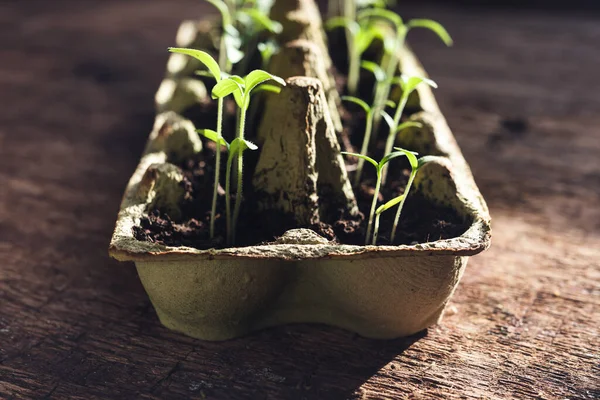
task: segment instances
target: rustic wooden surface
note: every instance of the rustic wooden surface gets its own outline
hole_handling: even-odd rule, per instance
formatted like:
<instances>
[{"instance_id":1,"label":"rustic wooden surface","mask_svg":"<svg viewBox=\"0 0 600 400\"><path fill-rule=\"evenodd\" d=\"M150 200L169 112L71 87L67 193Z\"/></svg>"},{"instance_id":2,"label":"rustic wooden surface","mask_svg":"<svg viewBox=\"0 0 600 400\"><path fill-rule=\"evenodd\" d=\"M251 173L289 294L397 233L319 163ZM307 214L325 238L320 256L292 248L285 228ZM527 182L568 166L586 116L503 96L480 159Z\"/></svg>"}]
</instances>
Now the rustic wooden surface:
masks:
<instances>
[{"instance_id":1,"label":"rustic wooden surface","mask_svg":"<svg viewBox=\"0 0 600 400\"><path fill-rule=\"evenodd\" d=\"M600 24L597 16L558 14L405 6L406 14L443 20L456 39L456 48L447 51L426 34L415 34L412 41L429 72L440 83L439 100L492 211L495 230L493 248L472 260L442 324L410 339L387 341L366 340L346 332L320 326L292 326L269 330L222 344L190 339L161 327L132 266L109 260L106 250L123 189L136 163L152 123L152 101L180 18L202 15L200 0L68 1L29 0L0 2L0 398L252 399L481 398L591 399L600 397L600 160L600 82L597 71L600 64Z\"/></svg>"}]
</instances>

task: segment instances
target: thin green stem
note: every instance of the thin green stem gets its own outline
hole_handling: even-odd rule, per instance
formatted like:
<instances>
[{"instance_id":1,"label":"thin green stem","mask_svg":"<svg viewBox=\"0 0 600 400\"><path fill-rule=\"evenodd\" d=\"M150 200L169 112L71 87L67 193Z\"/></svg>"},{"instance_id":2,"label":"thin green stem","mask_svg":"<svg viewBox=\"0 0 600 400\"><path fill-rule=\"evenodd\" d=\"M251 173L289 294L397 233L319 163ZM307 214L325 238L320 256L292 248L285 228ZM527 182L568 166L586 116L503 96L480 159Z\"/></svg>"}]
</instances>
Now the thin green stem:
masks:
<instances>
[{"instance_id":1,"label":"thin green stem","mask_svg":"<svg viewBox=\"0 0 600 400\"><path fill-rule=\"evenodd\" d=\"M215 228L216 212L218 195L218 191L220 179L221 151L221 145L223 118L223 108L224 98L219 98L218 103L217 131L216 153L214 189L213 194L211 214L210 231L210 236L213 240L215 233Z\"/></svg>"},{"instance_id":2,"label":"thin green stem","mask_svg":"<svg viewBox=\"0 0 600 400\"><path fill-rule=\"evenodd\" d=\"M379 230L380 220L381 214L377 214L375 220L374 230L372 242L372 245L377 245L378 234Z\"/></svg>"},{"instance_id":3,"label":"thin green stem","mask_svg":"<svg viewBox=\"0 0 600 400\"><path fill-rule=\"evenodd\" d=\"M233 244L233 233L231 223L231 174L233 158L230 153L227 161L226 176L226 212L227 234L227 243L229 246Z\"/></svg>"},{"instance_id":4,"label":"thin green stem","mask_svg":"<svg viewBox=\"0 0 600 400\"><path fill-rule=\"evenodd\" d=\"M397 107L396 112L394 118L394 122L396 127L399 126L401 118L404 112L409 97L409 93L402 93L401 99Z\"/></svg>"},{"instance_id":5,"label":"thin green stem","mask_svg":"<svg viewBox=\"0 0 600 400\"><path fill-rule=\"evenodd\" d=\"M237 158L237 187L232 230L233 232L233 236L232 238L234 244L237 228L237 224L240 212L242 199L243 195L243 151L239 151ZM249 105L245 100L244 105L241 109L238 138L244 139L246 116L247 110ZM246 94L250 97L250 92Z\"/></svg>"},{"instance_id":6,"label":"thin green stem","mask_svg":"<svg viewBox=\"0 0 600 400\"><path fill-rule=\"evenodd\" d=\"M223 31L220 38L219 59L218 64L219 62L219 66L222 71L231 72L229 68L229 64L227 54L227 46L224 38L225 38L226 33L225 32L225 26L223 26Z\"/></svg>"},{"instance_id":7,"label":"thin green stem","mask_svg":"<svg viewBox=\"0 0 600 400\"><path fill-rule=\"evenodd\" d=\"M354 38L351 31L348 27L346 30L346 36L349 66L348 83L348 90L350 94L355 95L357 91L360 72L360 56L356 51L354 45ZM343 7L344 17L351 21L356 21L356 6L354 0L345 0L343 3Z\"/></svg>"},{"instance_id":8,"label":"thin green stem","mask_svg":"<svg viewBox=\"0 0 600 400\"><path fill-rule=\"evenodd\" d=\"M398 30L395 41L395 53L391 54L384 54L382 61L382 65L386 73L387 80L386 83L380 86L375 96L375 105L380 106L384 104L389 97L391 89L391 84L390 80L395 76L398 69L399 61L399 52L403 50L408 29L404 26ZM378 128L381 117L380 115L376 115L375 124L376 129Z\"/></svg>"},{"instance_id":9,"label":"thin green stem","mask_svg":"<svg viewBox=\"0 0 600 400\"><path fill-rule=\"evenodd\" d=\"M399 126L400 120L404 110L407 103L408 97L403 92L401 100L397 108L394 120L394 124L393 127L390 127L390 131L385 146L384 155L390 154L392 152L396 139L398 133L396 128ZM386 164L383 169L382 174L382 181L384 185L387 180L388 165Z\"/></svg>"},{"instance_id":10,"label":"thin green stem","mask_svg":"<svg viewBox=\"0 0 600 400\"><path fill-rule=\"evenodd\" d=\"M391 86L389 80L395 76L395 73L398 67L398 60L396 56L392 55L386 60L387 66L383 66L385 71L388 79L381 84L377 85L377 89L375 95L375 101L374 103L377 108L383 105L389 97ZM376 115L375 121L377 128L381 119L381 115Z\"/></svg>"},{"instance_id":11,"label":"thin green stem","mask_svg":"<svg viewBox=\"0 0 600 400\"><path fill-rule=\"evenodd\" d=\"M352 46L349 50L349 63L348 86L348 92L352 95L356 95L358 91L359 84L360 78L360 55Z\"/></svg>"},{"instance_id":12,"label":"thin green stem","mask_svg":"<svg viewBox=\"0 0 600 400\"><path fill-rule=\"evenodd\" d=\"M370 240L372 227L379 195L380 190L381 186L381 174L379 170L377 172L377 181L373 197L373 199L368 222L366 238L365 245L368 245Z\"/></svg>"},{"instance_id":13,"label":"thin green stem","mask_svg":"<svg viewBox=\"0 0 600 400\"><path fill-rule=\"evenodd\" d=\"M410 177L404 192L404 196L400 204L399 204L397 212L394 221L391 236L391 244L393 244L395 239L396 232L402 210L403 210L404 204L407 198L411 188L417 172L417 170L412 170Z\"/></svg>"},{"instance_id":14,"label":"thin green stem","mask_svg":"<svg viewBox=\"0 0 600 400\"><path fill-rule=\"evenodd\" d=\"M361 155L367 155L369 143L373 128L373 111L367 113L366 127L361 150ZM362 172L364 165L365 160L363 158L359 158L358 164L356 172L354 185L357 187L360 185L361 180Z\"/></svg>"}]
</instances>

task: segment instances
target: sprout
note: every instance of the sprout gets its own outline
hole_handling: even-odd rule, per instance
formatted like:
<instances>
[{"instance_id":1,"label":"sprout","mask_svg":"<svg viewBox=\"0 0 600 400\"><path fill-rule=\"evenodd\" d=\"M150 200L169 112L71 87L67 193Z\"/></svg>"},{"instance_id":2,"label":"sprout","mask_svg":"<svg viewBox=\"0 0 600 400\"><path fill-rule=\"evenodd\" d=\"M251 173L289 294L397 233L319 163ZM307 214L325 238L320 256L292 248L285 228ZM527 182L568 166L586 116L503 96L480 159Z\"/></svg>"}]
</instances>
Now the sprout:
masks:
<instances>
[{"instance_id":1,"label":"sprout","mask_svg":"<svg viewBox=\"0 0 600 400\"><path fill-rule=\"evenodd\" d=\"M436 158L433 156L427 156L417 159L418 153L413 152L400 148L396 147L395 150L402 153L407 156L411 166L411 173L407 184L403 194L389 201L377 209L376 230L378 229L380 215L387 210L399 205L394 221L390 240L393 245L399 221L404 205L416 176L421 167Z\"/></svg>"},{"instance_id":2,"label":"sprout","mask_svg":"<svg viewBox=\"0 0 600 400\"><path fill-rule=\"evenodd\" d=\"M336 28L346 28L347 34L349 67L348 80L348 90L350 94L355 95L358 90L360 75L361 58L363 54L369 47L378 34L376 29L362 26L355 21L345 17L335 17L326 22L326 28L329 30Z\"/></svg>"},{"instance_id":3,"label":"sprout","mask_svg":"<svg viewBox=\"0 0 600 400\"><path fill-rule=\"evenodd\" d=\"M222 70L230 72L233 64L236 64L242 60L245 54L240 50L244 44L249 47L248 42L251 42L250 37L254 37L258 32L266 30L272 33L281 33L282 29L282 25L278 22L271 20L268 15L272 2L267 0L258 1L242 1L230 0L226 2L222 0L206 0L218 9L221 14L222 18L223 31L220 43L219 58L219 64ZM244 36L241 35L239 30L235 26L236 22L242 25Z\"/></svg>"},{"instance_id":4,"label":"sprout","mask_svg":"<svg viewBox=\"0 0 600 400\"><path fill-rule=\"evenodd\" d=\"M391 77L397 72L399 59L396 54L403 49L407 35L412 28L421 28L428 29L435 33L447 46L451 46L454 42L446 30L442 25L435 21L427 19L414 19L404 23L401 17L392 11L378 8L372 8L361 11L358 16L359 22L364 23L369 20L374 19L383 20L391 24L396 32L392 42L387 41L394 46L384 46L387 55L382 62L382 67L386 72L386 76ZM381 104L389 97L390 85L387 84L379 86L375 98L375 104Z\"/></svg>"},{"instance_id":5,"label":"sprout","mask_svg":"<svg viewBox=\"0 0 600 400\"><path fill-rule=\"evenodd\" d=\"M389 132L385 148L388 153L392 151L393 146L398 133L406 129L411 128L422 128L422 124L418 122L408 121L396 126L394 122L387 112L381 112L382 115L389 127ZM386 165L382 172L382 183L385 184L387 180L388 169Z\"/></svg>"},{"instance_id":6,"label":"sprout","mask_svg":"<svg viewBox=\"0 0 600 400\"><path fill-rule=\"evenodd\" d=\"M286 85L284 80L265 71L261 70L256 70L251 72L244 78L234 75L217 83L213 89L212 94L213 98L222 98L232 94L240 110L239 129L237 137L243 141L245 134L245 125L247 112L250 106L251 96L253 89L266 82L272 80L283 86ZM237 187L234 214L232 222L232 234L231 243L235 242L235 237L238 218L241 207L243 176L242 178L243 166L243 152L237 152Z\"/></svg>"},{"instance_id":7,"label":"sprout","mask_svg":"<svg viewBox=\"0 0 600 400\"><path fill-rule=\"evenodd\" d=\"M205 129L196 131L208 139L213 141L217 144L218 152L220 152L220 147L223 146L227 148L228 152L228 156L226 168L226 182L225 186L226 194L226 214L227 236L227 241L228 245L233 245L235 234L235 229L231 221L231 207L230 203L231 193L231 175L233 160L240 155L246 150L257 150L258 148L255 144L239 137L234 139L231 144L230 144L216 132L209 129Z\"/></svg>"},{"instance_id":8,"label":"sprout","mask_svg":"<svg viewBox=\"0 0 600 400\"><path fill-rule=\"evenodd\" d=\"M354 153L342 152L342 154L358 157L359 159L363 159L375 166L377 172L377 176L375 189L372 202L368 223L366 236L365 241L365 245L369 244L370 239L371 235L371 231L376 210L377 203L381 187L381 181L382 171L386 164L393 159L405 155L403 152L399 151L387 155L379 162L365 155L359 154ZM376 232L373 237L376 238ZM374 246L377 243L373 242Z\"/></svg>"},{"instance_id":9,"label":"sprout","mask_svg":"<svg viewBox=\"0 0 600 400\"><path fill-rule=\"evenodd\" d=\"M391 84L399 84L402 90L402 95L397 107L396 112L394 117L394 121L395 125L399 124L410 95L416 90L418 86L424 83L428 85L433 88L437 88L438 86L435 82L430 79L424 77L416 76L411 76L401 75L400 77L394 78L391 82Z\"/></svg>"},{"instance_id":10,"label":"sprout","mask_svg":"<svg viewBox=\"0 0 600 400\"><path fill-rule=\"evenodd\" d=\"M362 146L361 149L360 154L364 156L368 154L368 146L369 144L373 126L373 119L374 113L376 109L371 107L364 101L358 98L350 96L343 96L342 100L350 102L355 104L361 107L366 113L366 123ZM359 160L356 172L354 184L357 187L360 183L361 177L365 159L361 157ZM392 106L396 105L392 102L390 102Z\"/></svg>"},{"instance_id":11,"label":"sprout","mask_svg":"<svg viewBox=\"0 0 600 400\"><path fill-rule=\"evenodd\" d=\"M266 69L268 66L272 57L279 51L279 45L273 40L268 40L258 44L257 47L260 53L262 62L262 66Z\"/></svg>"},{"instance_id":12,"label":"sprout","mask_svg":"<svg viewBox=\"0 0 600 400\"><path fill-rule=\"evenodd\" d=\"M229 72L231 72L232 65L240 61L244 55L240 50L241 44L242 44L239 32L234 25L234 19L232 15L232 10L235 10L235 2L230 1L227 3L222 0L205 0L217 8L221 15L223 31L220 42L219 57L219 65L222 70Z\"/></svg>"},{"instance_id":13,"label":"sprout","mask_svg":"<svg viewBox=\"0 0 600 400\"><path fill-rule=\"evenodd\" d=\"M434 88L437 88L437 84L430 79L416 76L405 76L403 75L393 79L390 83L396 83L400 85L402 89L402 93L401 98L397 106L393 120L386 114L382 115L389 126L390 130L385 147L384 154L391 153L395 140L399 132L405 129L413 127L419 128L423 125L413 122L400 123L402 116L410 95L414 92L419 85L424 83ZM383 181L385 182L387 177L387 170L384 173Z\"/></svg>"},{"instance_id":14,"label":"sprout","mask_svg":"<svg viewBox=\"0 0 600 400\"><path fill-rule=\"evenodd\" d=\"M221 71L220 67L210 54L199 50L180 48L169 48L168 50L173 53L177 53L187 55L195 58L207 67L209 73L219 82L228 77L228 75ZM211 239L214 238L215 232L215 228L216 210L218 194L218 189L220 178L221 151L217 147L215 165L215 180L211 211L210 234ZM216 137L215 141L218 143L222 138L223 117L224 107L224 98L219 98L218 103Z\"/></svg>"},{"instance_id":15,"label":"sprout","mask_svg":"<svg viewBox=\"0 0 600 400\"><path fill-rule=\"evenodd\" d=\"M258 9L252 8L245 8L239 10L236 14L236 19L249 30L255 32L266 31L277 34L281 33L283 29L282 25L278 22L270 19L268 15Z\"/></svg>"}]
</instances>

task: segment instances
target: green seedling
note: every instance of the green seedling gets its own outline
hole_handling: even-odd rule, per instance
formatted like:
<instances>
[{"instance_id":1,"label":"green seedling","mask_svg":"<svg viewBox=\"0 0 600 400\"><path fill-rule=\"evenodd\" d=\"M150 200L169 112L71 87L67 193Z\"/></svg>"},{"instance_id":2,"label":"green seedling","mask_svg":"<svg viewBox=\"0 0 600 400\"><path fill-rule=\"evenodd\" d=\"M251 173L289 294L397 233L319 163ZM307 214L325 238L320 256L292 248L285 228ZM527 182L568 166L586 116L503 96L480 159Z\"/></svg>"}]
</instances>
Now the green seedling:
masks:
<instances>
[{"instance_id":1,"label":"green seedling","mask_svg":"<svg viewBox=\"0 0 600 400\"><path fill-rule=\"evenodd\" d=\"M378 237L380 222L380 218L382 213L400 203L403 202L406 196L404 193L381 206L377 209L376 214L374 226L373 244L376 245ZM393 239L392 242L393 244Z\"/></svg>"},{"instance_id":2,"label":"green seedling","mask_svg":"<svg viewBox=\"0 0 600 400\"><path fill-rule=\"evenodd\" d=\"M433 81L427 78L415 76L403 76L395 78L390 82L393 84L399 84L402 90L402 94L399 102L397 106L393 120L391 122L388 114L383 116L390 129L385 147L384 154L390 153L392 150L398 133L405 129L413 127L419 128L423 125L413 122L400 123L402 117L407 103L410 96L417 88L420 84L426 84L433 88L437 88L437 84ZM383 180L386 181L387 171L385 171Z\"/></svg>"},{"instance_id":3,"label":"green seedling","mask_svg":"<svg viewBox=\"0 0 600 400\"><path fill-rule=\"evenodd\" d=\"M407 157L411 166L411 173L407 184L403 194L381 206L377 211L377 220L376 225L378 225L379 216L384 212L398 205L398 209L393 224L391 236L391 243L394 243L396 232L403 207L412 187L414 180L419 170L426 164L434 160L437 157L431 156L425 156L417 159L418 154L401 148L396 147L394 150L401 152Z\"/></svg>"},{"instance_id":4,"label":"green seedling","mask_svg":"<svg viewBox=\"0 0 600 400\"><path fill-rule=\"evenodd\" d=\"M394 117L394 121L395 125L399 124L410 96L417 88L419 85L424 84L428 85L432 88L437 88L438 86L435 82L430 79L424 77L416 76L410 76L402 75L391 80L391 84L399 84L402 90L402 94L395 113Z\"/></svg>"},{"instance_id":5,"label":"green seedling","mask_svg":"<svg viewBox=\"0 0 600 400\"><path fill-rule=\"evenodd\" d=\"M448 46L453 45L453 40L444 27L439 23L435 21L427 19L412 19L405 23L399 15L389 10L377 8L370 8L360 12L358 16L358 21L363 24L370 20L382 20L391 24L394 29L395 33L392 40L388 42L393 50L389 53L390 48L386 46L386 52L387 56L382 60L382 67L386 72L386 76L391 77L395 75L398 69L399 60L398 54L404 47L406 38L409 32L415 28L422 28L427 29L433 32ZM375 104L382 104L388 98L390 91L390 84L380 85L377 91Z\"/></svg>"},{"instance_id":6,"label":"green seedling","mask_svg":"<svg viewBox=\"0 0 600 400\"><path fill-rule=\"evenodd\" d=\"M392 118L386 111L381 113L389 128L389 132L385 148L388 153L392 152L392 149L396 138L399 133L406 129L413 128L422 128L422 124L418 122L411 121L407 121L398 125L396 125ZM382 174L382 184L385 184L387 180L388 168L384 167Z\"/></svg>"},{"instance_id":7,"label":"green seedling","mask_svg":"<svg viewBox=\"0 0 600 400\"><path fill-rule=\"evenodd\" d=\"M327 21L326 28L329 30L337 28L345 28L347 35L349 67L348 78L348 92L352 95L356 95L359 85L361 61L362 56L372 43L374 39L378 37L377 29L372 29L368 27L362 26L357 22L351 19L344 17L335 17Z\"/></svg>"},{"instance_id":8,"label":"green seedling","mask_svg":"<svg viewBox=\"0 0 600 400\"><path fill-rule=\"evenodd\" d=\"M245 27L245 31L255 34L261 31L267 31L271 33L277 34L281 33L283 28L280 23L269 18L268 14L256 8L241 8L236 14L236 19Z\"/></svg>"},{"instance_id":9,"label":"green seedling","mask_svg":"<svg viewBox=\"0 0 600 400\"><path fill-rule=\"evenodd\" d=\"M371 232L375 215L377 204L382 182L381 181L383 167L384 168L392 159L406 155L402 152L398 151L387 155L379 162L365 155L354 153L342 152L342 154L353 156L371 163L376 169L377 173L376 184L369 217L365 241L365 245L368 245L371 237Z\"/></svg>"},{"instance_id":10,"label":"green seedling","mask_svg":"<svg viewBox=\"0 0 600 400\"><path fill-rule=\"evenodd\" d=\"M267 41L259 43L257 47L261 56L262 66L265 69L267 69L272 58L280 49L279 45L273 40L267 40Z\"/></svg>"},{"instance_id":11,"label":"green seedling","mask_svg":"<svg viewBox=\"0 0 600 400\"><path fill-rule=\"evenodd\" d=\"M210 140L214 141L217 145L218 148L222 146L227 148L228 156L226 168L226 181L225 185L226 195L226 214L227 236L227 245L233 245L234 241L235 229L232 224L231 215L231 204L230 200L231 196L231 174L233 162L235 158L247 150L257 150L258 148L255 144L239 137L234 139L231 144L230 144L215 131L209 129L199 130L197 132ZM217 152L221 152L219 148Z\"/></svg>"},{"instance_id":12,"label":"green seedling","mask_svg":"<svg viewBox=\"0 0 600 400\"><path fill-rule=\"evenodd\" d=\"M173 53L177 53L187 55L193 57L202 63L208 70L208 72L218 83L229 76L226 73L222 72L219 65L210 54L199 50L180 48L169 48L168 50ZM215 228L216 210L218 194L218 189L220 178L221 153L218 148L216 152L215 169L215 180L211 211L210 234L211 239L214 238L215 232ZM224 104L224 97L218 99L217 123L216 132L217 143L222 139Z\"/></svg>"},{"instance_id":13,"label":"green seedling","mask_svg":"<svg viewBox=\"0 0 600 400\"><path fill-rule=\"evenodd\" d=\"M286 85L285 81L281 78L262 70L256 70L251 72L244 78L234 75L217 83L213 89L212 94L212 98L222 98L232 94L240 110L240 115L237 138L244 141L245 133L246 117L250 104L252 91L259 86L269 81L274 81L282 86ZM232 224L232 231L233 233L232 242L235 241L236 228L242 201L242 185L243 181L242 177L243 169L243 152L237 152L237 185L236 198Z\"/></svg>"},{"instance_id":14,"label":"green seedling","mask_svg":"<svg viewBox=\"0 0 600 400\"><path fill-rule=\"evenodd\" d=\"M343 96L342 100L350 102L359 106L365 111L366 115L366 122L362 145L360 153L362 156L367 155L369 143L373 128L373 120L374 114L378 110L368 105L365 101L358 98L350 96ZM354 186L358 186L360 183L365 160L364 158L359 158L359 159L355 176ZM391 101L389 105L393 107L395 104Z\"/></svg>"},{"instance_id":15,"label":"green seedling","mask_svg":"<svg viewBox=\"0 0 600 400\"><path fill-rule=\"evenodd\" d=\"M240 50L242 43L239 32L234 25L235 20L231 10L235 11L235 1L226 2L222 0L205 0L217 8L221 15L223 31L220 39L219 58L219 63L220 69L229 73L231 72L232 66L238 62L244 57L244 53Z\"/></svg>"},{"instance_id":16,"label":"green seedling","mask_svg":"<svg viewBox=\"0 0 600 400\"><path fill-rule=\"evenodd\" d=\"M265 30L277 34L282 31L282 25L268 17L268 13L272 4L272 1L242 1L206 0L218 9L222 18L223 33L220 41L219 60L219 64L222 70L231 72L232 67L243 59L244 53L241 49L244 45L251 47L249 44L252 38L256 37L257 33ZM242 35L235 24L240 25L241 30L244 34Z\"/></svg>"}]
</instances>

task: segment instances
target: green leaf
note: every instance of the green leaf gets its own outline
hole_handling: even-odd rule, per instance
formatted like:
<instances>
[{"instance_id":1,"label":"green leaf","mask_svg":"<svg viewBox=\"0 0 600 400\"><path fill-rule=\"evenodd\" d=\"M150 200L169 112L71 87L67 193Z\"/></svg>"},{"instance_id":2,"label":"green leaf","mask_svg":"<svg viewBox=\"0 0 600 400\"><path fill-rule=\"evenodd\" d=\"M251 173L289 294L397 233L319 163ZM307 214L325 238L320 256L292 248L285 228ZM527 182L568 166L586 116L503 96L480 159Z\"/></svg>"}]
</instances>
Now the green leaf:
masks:
<instances>
[{"instance_id":1,"label":"green leaf","mask_svg":"<svg viewBox=\"0 0 600 400\"><path fill-rule=\"evenodd\" d=\"M227 58L232 64L236 64L243 59L245 54L240 50L242 44L240 38L230 34L226 32L223 34L222 39L225 43Z\"/></svg>"},{"instance_id":2,"label":"green leaf","mask_svg":"<svg viewBox=\"0 0 600 400\"><path fill-rule=\"evenodd\" d=\"M198 70L193 73L197 76L205 77L214 79L214 75L208 71L204 70ZM231 75L223 71L221 71L221 79L226 79L230 77L231 77Z\"/></svg>"},{"instance_id":3,"label":"green leaf","mask_svg":"<svg viewBox=\"0 0 600 400\"><path fill-rule=\"evenodd\" d=\"M364 101L356 97L350 96L342 96L341 99L355 104L361 107L366 113L370 113L372 111L370 106Z\"/></svg>"},{"instance_id":4,"label":"green leaf","mask_svg":"<svg viewBox=\"0 0 600 400\"><path fill-rule=\"evenodd\" d=\"M266 92L279 94L281 92L282 88L279 86L268 84L262 84L255 88L253 92L251 93L254 94L260 92Z\"/></svg>"},{"instance_id":5,"label":"green leaf","mask_svg":"<svg viewBox=\"0 0 600 400\"><path fill-rule=\"evenodd\" d=\"M212 97L215 99L219 98L223 98L233 93L240 92L238 93L243 94L243 89L241 85L232 77L218 82L215 86L212 91ZM237 97L236 100L237 103Z\"/></svg>"},{"instance_id":6,"label":"green leaf","mask_svg":"<svg viewBox=\"0 0 600 400\"><path fill-rule=\"evenodd\" d=\"M212 141L216 143L220 143L221 145L225 147L229 150L230 146L229 144L223 137L219 138L217 132L213 130L207 129L201 129L196 131L199 134Z\"/></svg>"},{"instance_id":7,"label":"green leaf","mask_svg":"<svg viewBox=\"0 0 600 400\"><path fill-rule=\"evenodd\" d=\"M257 86L269 80L273 80L283 86L287 86L286 85L285 81L281 78L262 70L254 70L247 75L244 79L245 85L245 92L249 93Z\"/></svg>"},{"instance_id":8,"label":"green leaf","mask_svg":"<svg viewBox=\"0 0 600 400\"><path fill-rule=\"evenodd\" d=\"M395 29L398 30L404 25L402 18L397 14L391 10L381 9L367 9L358 13L358 18L359 22L365 20L373 18L380 19L384 19L393 24Z\"/></svg>"},{"instance_id":9,"label":"green leaf","mask_svg":"<svg viewBox=\"0 0 600 400\"><path fill-rule=\"evenodd\" d=\"M222 16L223 22L223 26L233 25L232 24L232 22L231 13L226 3L221 0L205 0L214 6L218 9Z\"/></svg>"},{"instance_id":10,"label":"green leaf","mask_svg":"<svg viewBox=\"0 0 600 400\"><path fill-rule=\"evenodd\" d=\"M183 48L175 48L171 47L167 49L173 53L184 54L193 57L205 65L216 80L219 81L223 78L221 72L218 62L208 53L203 51L193 49Z\"/></svg>"},{"instance_id":11,"label":"green leaf","mask_svg":"<svg viewBox=\"0 0 600 400\"><path fill-rule=\"evenodd\" d=\"M406 129L411 128L422 128L423 126L423 124L419 122L411 121L407 121L402 123L396 128L396 132L400 132Z\"/></svg>"},{"instance_id":12,"label":"green leaf","mask_svg":"<svg viewBox=\"0 0 600 400\"><path fill-rule=\"evenodd\" d=\"M418 159L418 169L419 169L428 163L429 163L437 160L441 158L438 156L424 156Z\"/></svg>"},{"instance_id":13,"label":"green leaf","mask_svg":"<svg viewBox=\"0 0 600 400\"><path fill-rule=\"evenodd\" d=\"M376 210L376 214L379 215L388 210L392 208L402 202L405 197L405 193L389 201L381 206Z\"/></svg>"},{"instance_id":14,"label":"green leaf","mask_svg":"<svg viewBox=\"0 0 600 400\"><path fill-rule=\"evenodd\" d=\"M382 110L381 113L381 114L388 126L391 132L395 130L395 122L393 118L387 112Z\"/></svg>"},{"instance_id":15,"label":"green leaf","mask_svg":"<svg viewBox=\"0 0 600 400\"><path fill-rule=\"evenodd\" d=\"M377 162L373 159L365 155L360 154L356 153L346 152L341 152L342 155L347 155L352 156L363 159L368 162L375 166L375 168L379 169L379 166Z\"/></svg>"},{"instance_id":16,"label":"green leaf","mask_svg":"<svg viewBox=\"0 0 600 400\"><path fill-rule=\"evenodd\" d=\"M399 82L401 86L404 95L408 95L414 91L417 87L419 85L423 83L427 84L433 88L438 88L437 84L432 80L424 77L416 76L409 76L401 75Z\"/></svg>"},{"instance_id":17,"label":"green leaf","mask_svg":"<svg viewBox=\"0 0 600 400\"><path fill-rule=\"evenodd\" d=\"M384 70L377 63L365 60L361 62L361 66L362 68L367 70L373 74L377 82L382 82L386 80L386 74Z\"/></svg>"},{"instance_id":18,"label":"green leaf","mask_svg":"<svg viewBox=\"0 0 600 400\"><path fill-rule=\"evenodd\" d=\"M259 43L257 47L261 55L264 65L268 64L271 59L273 55L279 51L279 47L277 43L272 40L267 41Z\"/></svg>"},{"instance_id":19,"label":"green leaf","mask_svg":"<svg viewBox=\"0 0 600 400\"><path fill-rule=\"evenodd\" d=\"M245 89L245 83L243 78L237 75L233 75L229 78L236 82L240 85L241 89L240 91L234 91L233 94L235 100L238 107L242 108L244 103Z\"/></svg>"},{"instance_id":20,"label":"green leaf","mask_svg":"<svg viewBox=\"0 0 600 400\"><path fill-rule=\"evenodd\" d=\"M243 78L238 75L231 75L230 78L236 82L243 88L245 88L245 82Z\"/></svg>"},{"instance_id":21,"label":"green leaf","mask_svg":"<svg viewBox=\"0 0 600 400\"><path fill-rule=\"evenodd\" d=\"M344 28L349 30L353 36L356 36L361 29L360 25L357 22L345 17L333 17L326 22L325 26L327 30L331 30L337 28Z\"/></svg>"},{"instance_id":22,"label":"green leaf","mask_svg":"<svg viewBox=\"0 0 600 400\"><path fill-rule=\"evenodd\" d=\"M355 36L354 42L354 47L356 48L356 52L361 55L371 46L373 42L377 37L375 33L370 30L365 30L361 28Z\"/></svg>"},{"instance_id":23,"label":"green leaf","mask_svg":"<svg viewBox=\"0 0 600 400\"><path fill-rule=\"evenodd\" d=\"M271 20L266 14L257 9L253 8L243 9L238 11L237 16L238 20L246 25L254 24L254 25L259 27L259 30L266 30L272 33L278 34L282 32L283 28L279 22ZM244 17L248 17L246 21L244 21Z\"/></svg>"},{"instance_id":24,"label":"green leaf","mask_svg":"<svg viewBox=\"0 0 600 400\"><path fill-rule=\"evenodd\" d=\"M378 25L373 25L368 28L374 35L374 39L378 39L383 42L384 48L385 53L390 54L394 53L396 51L397 43L396 36L389 28Z\"/></svg>"},{"instance_id":25,"label":"green leaf","mask_svg":"<svg viewBox=\"0 0 600 400\"><path fill-rule=\"evenodd\" d=\"M399 157L407 155L403 152L401 151L397 151L386 155L379 163L378 166L378 170L382 170L385 165L392 160Z\"/></svg>"},{"instance_id":26,"label":"green leaf","mask_svg":"<svg viewBox=\"0 0 600 400\"><path fill-rule=\"evenodd\" d=\"M394 149L399 152L401 152L405 155L406 155L410 163L413 170L413 171L418 169L419 167L419 163L417 158L418 154L419 153L408 151L410 150L402 149L404 148L395 147Z\"/></svg>"},{"instance_id":27,"label":"green leaf","mask_svg":"<svg viewBox=\"0 0 600 400\"><path fill-rule=\"evenodd\" d=\"M255 144L247 140L238 137L233 140L230 146L230 157L235 157L238 153L242 153L247 150L256 150L259 148Z\"/></svg>"},{"instance_id":28,"label":"green leaf","mask_svg":"<svg viewBox=\"0 0 600 400\"><path fill-rule=\"evenodd\" d=\"M394 101L390 100L387 100L385 104L388 107L392 108L396 108L397 106L397 105Z\"/></svg>"},{"instance_id":29,"label":"green leaf","mask_svg":"<svg viewBox=\"0 0 600 400\"><path fill-rule=\"evenodd\" d=\"M445 28L439 23L435 21L427 19L413 19L408 22L407 25L408 28L423 28L428 29L432 31L437 34L444 43L448 46L453 46L453 40Z\"/></svg>"}]
</instances>

